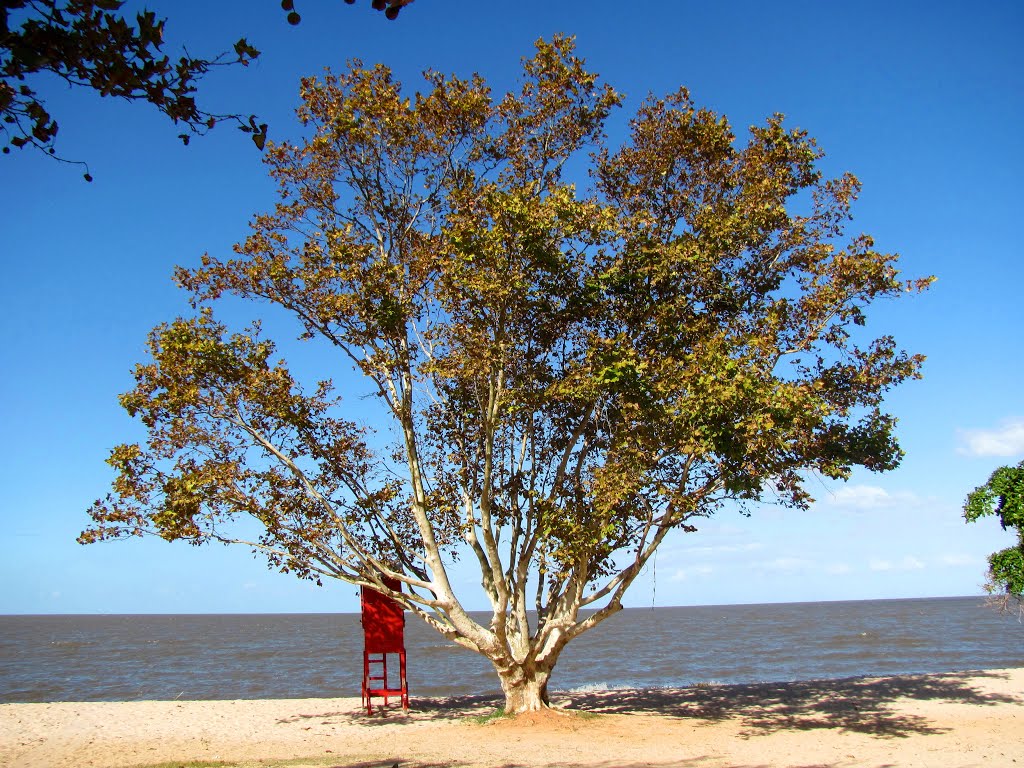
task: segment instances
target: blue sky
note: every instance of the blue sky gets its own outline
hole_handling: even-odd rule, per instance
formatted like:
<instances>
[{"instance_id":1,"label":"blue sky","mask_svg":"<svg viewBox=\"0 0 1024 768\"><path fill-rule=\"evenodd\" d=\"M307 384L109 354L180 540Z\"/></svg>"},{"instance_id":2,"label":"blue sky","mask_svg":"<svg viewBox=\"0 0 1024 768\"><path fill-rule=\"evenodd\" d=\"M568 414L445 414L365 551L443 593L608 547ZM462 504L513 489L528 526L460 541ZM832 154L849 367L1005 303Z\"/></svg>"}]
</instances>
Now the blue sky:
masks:
<instances>
[{"instance_id":1,"label":"blue sky","mask_svg":"<svg viewBox=\"0 0 1024 768\"><path fill-rule=\"evenodd\" d=\"M410 88L424 69L482 74L500 94L510 85L537 37L570 32L590 67L629 98L609 127L614 140L643 96L687 85L698 103L724 113L739 130L777 111L819 139L826 173L855 172L864 184L852 229L871 233L882 250L899 251L906 276L937 275L928 294L878 306L870 315L870 330L893 334L906 349L928 355L923 381L905 384L887 399L907 455L900 469L884 475L857 473L847 485L811 480L817 503L807 513L766 507L750 518L728 513L668 542L627 599L628 605L676 605L980 594L986 555L1012 541L993 519L968 527L959 515L963 497L997 466L1024 459L1022 227L1024 6L1016 2L954 3L671 3L418 0L392 24L366 7L329 0L301 0L302 25L290 28L273 0L153 0L151 8L168 17L168 51L184 41L197 56L224 50L243 35L265 53L253 68L219 71L207 79L202 95L217 110L254 112L271 124L271 138L296 137L297 79L353 58L387 62ZM0 565L0 613L222 612L345 611L358 609L354 588L340 583L322 589L270 571L247 551L135 541L81 547L74 542L92 500L106 493L112 474L103 461L113 444L141 438L141 431L117 406L150 327L187 311L186 299L169 281L174 264L194 265L204 252L223 255L246 234L249 217L273 204L273 187L247 137L225 126L183 148L172 125L146 105L125 105L57 86L48 91L48 103L61 125L59 149L66 157L88 159L95 182L86 185L77 170L23 150L0 158L0 341L2 345L0 523L5 555ZM472 591L471 573L458 577Z\"/></svg>"}]
</instances>

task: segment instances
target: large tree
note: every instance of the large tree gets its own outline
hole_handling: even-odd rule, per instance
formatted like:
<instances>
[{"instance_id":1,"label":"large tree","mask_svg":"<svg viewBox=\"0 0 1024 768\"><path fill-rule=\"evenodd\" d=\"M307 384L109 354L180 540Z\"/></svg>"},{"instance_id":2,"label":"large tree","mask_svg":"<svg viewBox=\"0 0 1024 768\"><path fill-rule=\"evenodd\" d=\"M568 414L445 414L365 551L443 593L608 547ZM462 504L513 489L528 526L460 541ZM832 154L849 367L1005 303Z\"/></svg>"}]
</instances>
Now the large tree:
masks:
<instances>
[{"instance_id":1,"label":"large tree","mask_svg":"<svg viewBox=\"0 0 1024 768\"><path fill-rule=\"evenodd\" d=\"M1014 531L1018 539L1015 545L996 552L990 555L987 589L998 601L1005 610L1014 604L1020 613L1024 615L1024 460L1015 467L1004 466L995 470L985 484L978 487L968 495L964 505L964 517L969 522L974 522L983 517L994 515L998 518L1003 529Z\"/></svg>"},{"instance_id":2,"label":"large tree","mask_svg":"<svg viewBox=\"0 0 1024 768\"><path fill-rule=\"evenodd\" d=\"M495 99L479 75L465 80L427 72L425 89L408 97L384 65L302 81L300 119L310 135L299 144L269 144L266 161L281 193L274 211L258 216L232 259L204 256L200 267L176 271L199 311L155 328L148 343L152 359L135 368L136 387L120 400L149 430L146 444L119 445L108 460L117 472L113 493L95 503L83 542L150 533L168 540L238 542L265 554L272 566L319 582L328 577L387 591L385 576L402 582L392 596L448 639L487 657L496 669L510 712L545 707L547 681L564 646L620 609L624 593L671 530L689 531L725 504L775 503L807 507L807 475L846 478L854 466L891 470L902 456L880 399L889 386L918 375L921 358L900 351L891 337L870 338L863 329L869 304L928 284L897 279L896 256L876 251L870 237L842 235L859 184L852 175L826 180L815 166L822 155L812 139L774 115L739 144L725 118L693 104L686 90L643 102L621 147L605 148L604 123L622 97L586 70L568 38L539 41L517 90ZM360 425L367 406L358 399L348 414L327 380L303 388L258 325L232 332L213 311L227 297L282 307L300 323L303 337L321 343L324 376L348 362L364 376L394 443ZM450 567L459 555L476 564L493 618L478 623L452 586Z\"/></svg>"}]
</instances>

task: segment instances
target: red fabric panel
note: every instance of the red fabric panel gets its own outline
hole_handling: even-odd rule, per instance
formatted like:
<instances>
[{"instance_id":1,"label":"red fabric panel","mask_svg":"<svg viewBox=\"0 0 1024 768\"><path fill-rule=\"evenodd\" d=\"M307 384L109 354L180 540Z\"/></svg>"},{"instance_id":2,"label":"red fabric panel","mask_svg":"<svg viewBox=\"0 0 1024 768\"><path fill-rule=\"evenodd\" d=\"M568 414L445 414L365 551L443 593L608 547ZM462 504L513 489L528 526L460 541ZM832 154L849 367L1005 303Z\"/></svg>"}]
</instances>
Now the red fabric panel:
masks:
<instances>
[{"instance_id":1,"label":"red fabric panel","mask_svg":"<svg viewBox=\"0 0 1024 768\"><path fill-rule=\"evenodd\" d=\"M364 633L364 650L373 653L398 653L404 651L404 608L390 597L370 588L361 587L362 622ZM395 591L400 591L401 585L399 581L385 579L385 584Z\"/></svg>"}]
</instances>

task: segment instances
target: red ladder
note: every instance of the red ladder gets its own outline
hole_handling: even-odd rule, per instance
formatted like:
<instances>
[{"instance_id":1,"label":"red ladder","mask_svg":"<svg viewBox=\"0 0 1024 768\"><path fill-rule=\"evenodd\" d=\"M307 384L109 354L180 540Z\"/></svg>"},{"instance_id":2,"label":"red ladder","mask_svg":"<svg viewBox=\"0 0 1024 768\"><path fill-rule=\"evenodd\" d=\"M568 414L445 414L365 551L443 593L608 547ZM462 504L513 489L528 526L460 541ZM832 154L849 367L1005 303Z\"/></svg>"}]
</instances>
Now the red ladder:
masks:
<instances>
[{"instance_id":1,"label":"red ladder","mask_svg":"<svg viewBox=\"0 0 1024 768\"><path fill-rule=\"evenodd\" d=\"M399 678L397 687L389 684L388 675L387 653L383 652L376 653L364 649L364 668L362 692L362 700L367 709L367 714L372 714L372 697L383 698L385 708L390 697L400 697L401 702L404 710L408 710L409 706L406 672L406 655L404 650L397 653L399 661Z\"/></svg>"}]
</instances>

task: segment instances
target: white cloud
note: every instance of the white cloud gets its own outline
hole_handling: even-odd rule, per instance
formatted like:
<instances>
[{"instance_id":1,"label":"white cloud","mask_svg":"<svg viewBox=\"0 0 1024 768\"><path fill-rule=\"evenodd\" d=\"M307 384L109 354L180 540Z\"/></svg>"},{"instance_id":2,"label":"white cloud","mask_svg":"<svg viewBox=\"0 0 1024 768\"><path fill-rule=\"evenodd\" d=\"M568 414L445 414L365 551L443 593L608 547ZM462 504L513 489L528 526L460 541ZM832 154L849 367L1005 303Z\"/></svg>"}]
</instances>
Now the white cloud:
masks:
<instances>
[{"instance_id":1,"label":"white cloud","mask_svg":"<svg viewBox=\"0 0 1024 768\"><path fill-rule=\"evenodd\" d=\"M695 576L705 576L713 573L714 568L707 565L698 565L694 566L676 569L670 578L673 581L683 581Z\"/></svg>"},{"instance_id":2,"label":"white cloud","mask_svg":"<svg viewBox=\"0 0 1024 768\"><path fill-rule=\"evenodd\" d=\"M895 562L888 560L875 559L870 561L869 566L870 570L875 571L906 571L923 569L925 565L922 561L912 556L908 555L901 560Z\"/></svg>"},{"instance_id":3,"label":"white cloud","mask_svg":"<svg viewBox=\"0 0 1024 768\"><path fill-rule=\"evenodd\" d=\"M763 572L793 574L813 574L844 575L852 573L854 569L848 564L844 562L826 563L809 559L791 556L781 556L771 560L756 562L751 565L752 569Z\"/></svg>"},{"instance_id":4,"label":"white cloud","mask_svg":"<svg viewBox=\"0 0 1024 768\"><path fill-rule=\"evenodd\" d=\"M838 563L827 566L825 572L832 575L844 575L852 572L852 568L846 563Z\"/></svg>"},{"instance_id":5,"label":"white cloud","mask_svg":"<svg viewBox=\"0 0 1024 768\"><path fill-rule=\"evenodd\" d=\"M771 571L793 572L794 571L805 570L815 566L815 563L809 560L794 557L782 556L769 561L765 561L755 564L755 568Z\"/></svg>"},{"instance_id":6,"label":"white cloud","mask_svg":"<svg viewBox=\"0 0 1024 768\"><path fill-rule=\"evenodd\" d=\"M831 495L830 502L836 506L860 510L874 510L912 507L919 506L922 502L921 498L910 492L891 492L881 487L866 485L849 485L841 488Z\"/></svg>"},{"instance_id":7,"label":"white cloud","mask_svg":"<svg viewBox=\"0 0 1024 768\"><path fill-rule=\"evenodd\" d=\"M980 565L984 564L984 559L960 554L953 555L947 555L940 558L940 562L944 565L951 566Z\"/></svg>"},{"instance_id":8,"label":"white cloud","mask_svg":"<svg viewBox=\"0 0 1024 768\"><path fill-rule=\"evenodd\" d=\"M986 456L1009 457L1024 453L1024 419L1005 422L1003 426L997 429L987 430L961 430L961 439L964 444L959 449L961 453L977 456Z\"/></svg>"},{"instance_id":9,"label":"white cloud","mask_svg":"<svg viewBox=\"0 0 1024 768\"><path fill-rule=\"evenodd\" d=\"M755 551L763 548L763 543L759 542L749 542L749 543L738 545L714 545L687 547L678 550L678 555L713 555L737 553Z\"/></svg>"}]
</instances>

